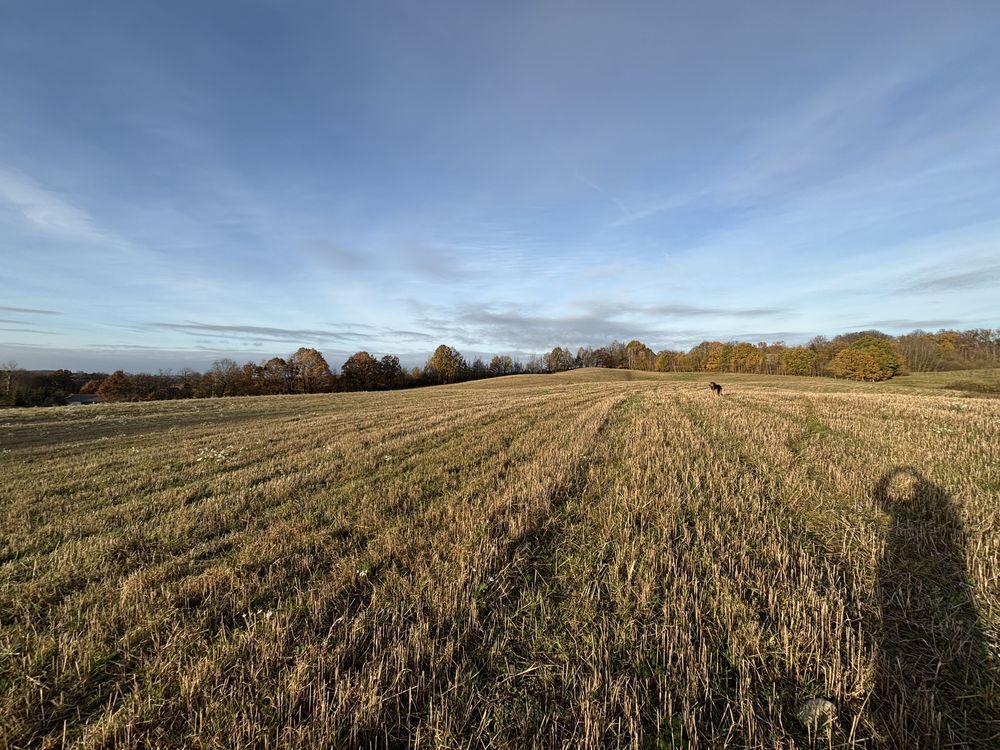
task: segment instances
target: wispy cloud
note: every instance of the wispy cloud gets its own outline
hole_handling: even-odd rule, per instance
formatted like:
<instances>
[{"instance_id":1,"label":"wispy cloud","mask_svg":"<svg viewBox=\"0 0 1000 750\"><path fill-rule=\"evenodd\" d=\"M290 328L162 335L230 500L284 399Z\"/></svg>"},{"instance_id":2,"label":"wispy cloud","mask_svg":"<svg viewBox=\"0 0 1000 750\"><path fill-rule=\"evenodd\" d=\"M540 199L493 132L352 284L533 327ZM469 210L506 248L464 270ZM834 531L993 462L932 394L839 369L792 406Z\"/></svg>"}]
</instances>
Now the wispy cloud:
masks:
<instances>
[{"instance_id":1,"label":"wispy cloud","mask_svg":"<svg viewBox=\"0 0 1000 750\"><path fill-rule=\"evenodd\" d=\"M575 176L581 183L590 188L618 209L622 215L618 223L628 223L636 218L635 214L631 212L622 200L608 192L595 182L583 176L577 168Z\"/></svg>"},{"instance_id":2,"label":"wispy cloud","mask_svg":"<svg viewBox=\"0 0 1000 750\"><path fill-rule=\"evenodd\" d=\"M85 348L106 351L125 350L159 351L160 347L143 345L123 344L106 344L88 344Z\"/></svg>"},{"instance_id":3,"label":"wispy cloud","mask_svg":"<svg viewBox=\"0 0 1000 750\"><path fill-rule=\"evenodd\" d=\"M734 318L759 317L769 317L785 314L789 311L784 308L749 308L714 306L705 306L685 304L637 305L635 304L613 303L591 303L588 307L595 312L664 317L730 317Z\"/></svg>"},{"instance_id":4,"label":"wispy cloud","mask_svg":"<svg viewBox=\"0 0 1000 750\"><path fill-rule=\"evenodd\" d=\"M844 326L840 330L859 330L884 328L894 330L908 330L942 328L959 325L963 322L956 319L888 319L868 321L851 326Z\"/></svg>"},{"instance_id":5,"label":"wispy cloud","mask_svg":"<svg viewBox=\"0 0 1000 750\"><path fill-rule=\"evenodd\" d=\"M0 311L12 312L28 314L32 314L53 316L62 315L63 313L58 311L39 309L14 307L0 306Z\"/></svg>"},{"instance_id":6,"label":"wispy cloud","mask_svg":"<svg viewBox=\"0 0 1000 750\"><path fill-rule=\"evenodd\" d=\"M47 234L94 244L107 242L110 238L108 234L99 229L94 219L89 213L70 203L56 192L44 188L23 174L3 169L0 173L0 199L18 212L26 223Z\"/></svg>"},{"instance_id":7,"label":"wispy cloud","mask_svg":"<svg viewBox=\"0 0 1000 750\"><path fill-rule=\"evenodd\" d=\"M704 308L686 305L669 305L665 306L653 306L648 309L651 314L668 315L677 317L684 316L709 316L746 318L747 317L771 317L785 314L789 311L785 308L727 308L723 307L711 308Z\"/></svg>"},{"instance_id":8,"label":"wispy cloud","mask_svg":"<svg viewBox=\"0 0 1000 750\"><path fill-rule=\"evenodd\" d=\"M144 323L144 327L176 332L199 337L215 335L221 338L251 342L299 343L328 344L365 344L372 345L385 339L430 341L434 338L427 333L361 325L355 329L298 329L251 325L212 324L193 321L186 321L181 323L163 322Z\"/></svg>"},{"instance_id":9,"label":"wispy cloud","mask_svg":"<svg viewBox=\"0 0 1000 750\"><path fill-rule=\"evenodd\" d=\"M54 335L58 332L41 330L32 328L15 328L10 327L6 328L0 328L0 331L26 333L48 335Z\"/></svg>"},{"instance_id":10,"label":"wispy cloud","mask_svg":"<svg viewBox=\"0 0 1000 750\"><path fill-rule=\"evenodd\" d=\"M226 337L258 339L276 342L313 342L318 343L336 341L345 342L363 339L371 334L354 331L337 331L318 329L293 329L248 325L229 325L211 324L189 321L182 323L156 322L145 324L150 328L175 331L192 335L203 336L207 334L218 334Z\"/></svg>"},{"instance_id":11,"label":"wispy cloud","mask_svg":"<svg viewBox=\"0 0 1000 750\"><path fill-rule=\"evenodd\" d=\"M11 351L22 350L39 350L48 351L52 350L52 347L46 344L17 342L9 341L0 341L0 345Z\"/></svg>"},{"instance_id":12,"label":"wispy cloud","mask_svg":"<svg viewBox=\"0 0 1000 750\"><path fill-rule=\"evenodd\" d=\"M898 291L903 292L930 292L934 291L943 292L958 291L1000 285L1000 266L953 274L946 274L922 279L906 285Z\"/></svg>"},{"instance_id":13,"label":"wispy cloud","mask_svg":"<svg viewBox=\"0 0 1000 750\"><path fill-rule=\"evenodd\" d=\"M436 337L425 332L412 331L408 330L402 330L386 329L377 335L388 337L416 341L435 341Z\"/></svg>"}]
</instances>

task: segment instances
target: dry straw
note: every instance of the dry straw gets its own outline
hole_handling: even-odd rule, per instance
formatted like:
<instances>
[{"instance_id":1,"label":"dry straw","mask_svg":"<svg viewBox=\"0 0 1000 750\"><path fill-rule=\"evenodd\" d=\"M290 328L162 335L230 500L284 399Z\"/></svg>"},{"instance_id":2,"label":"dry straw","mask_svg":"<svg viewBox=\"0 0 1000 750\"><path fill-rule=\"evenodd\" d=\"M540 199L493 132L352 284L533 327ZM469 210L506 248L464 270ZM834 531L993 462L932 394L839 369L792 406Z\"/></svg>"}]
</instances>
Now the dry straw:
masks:
<instances>
[{"instance_id":1,"label":"dry straw","mask_svg":"<svg viewBox=\"0 0 1000 750\"><path fill-rule=\"evenodd\" d=\"M392 393L258 398L3 412L0 422L0 747L703 747L999 747L996 661L1000 622L1000 401L945 389L936 377L859 385L817 379L729 377L719 399L699 377L588 371Z\"/></svg>"}]
</instances>

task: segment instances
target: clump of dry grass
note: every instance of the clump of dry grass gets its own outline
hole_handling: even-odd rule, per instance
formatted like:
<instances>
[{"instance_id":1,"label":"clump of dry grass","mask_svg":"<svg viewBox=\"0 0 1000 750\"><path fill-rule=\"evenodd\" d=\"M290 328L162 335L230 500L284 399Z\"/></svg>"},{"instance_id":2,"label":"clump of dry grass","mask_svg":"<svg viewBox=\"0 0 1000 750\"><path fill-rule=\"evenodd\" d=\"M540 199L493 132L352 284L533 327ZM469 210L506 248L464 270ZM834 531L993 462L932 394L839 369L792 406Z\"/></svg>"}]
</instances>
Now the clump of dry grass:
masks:
<instances>
[{"instance_id":1,"label":"clump of dry grass","mask_svg":"<svg viewBox=\"0 0 1000 750\"><path fill-rule=\"evenodd\" d=\"M915 384L889 388L810 379L730 378L721 400L694 376L577 372L562 376L517 378L409 392L245 399L4 412L0 422L0 746L13 747L571 746L576 747L996 747L1000 737L997 645L1000 640L1000 465L997 402ZM802 724L802 705L828 699L837 710L830 723Z\"/></svg>"}]
</instances>

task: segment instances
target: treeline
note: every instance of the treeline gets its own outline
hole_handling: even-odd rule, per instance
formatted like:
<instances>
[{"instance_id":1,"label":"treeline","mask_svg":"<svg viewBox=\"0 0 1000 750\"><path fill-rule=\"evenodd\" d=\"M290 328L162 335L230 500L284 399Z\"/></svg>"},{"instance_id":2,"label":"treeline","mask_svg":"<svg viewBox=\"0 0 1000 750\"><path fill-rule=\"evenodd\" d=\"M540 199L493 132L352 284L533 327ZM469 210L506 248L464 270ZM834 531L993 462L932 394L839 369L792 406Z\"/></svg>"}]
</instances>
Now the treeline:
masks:
<instances>
[{"instance_id":1,"label":"treeline","mask_svg":"<svg viewBox=\"0 0 1000 750\"><path fill-rule=\"evenodd\" d=\"M64 404L67 397L80 392L89 383L98 383L108 376L104 373L72 372L62 369L51 372L31 372L19 369L16 363L12 361L0 365L0 406L47 406Z\"/></svg>"},{"instance_id":2,"label":"treeline","mask_svg":"<svg viewBox=\"0 0 1000 750\"><path fill-rule=\"evenodd\" d=\"M751 344L743 342L703 342L687 352L664 351L655 354L651 369L659 371L678 371L829 376L862 380L881 380L910 372L926 372L995 367L1000 366L1000 329L971 329L966 331L944 330L933 333L918 330L896 338L875 330L852 332L830 338L818 335L805 345L789 347L782 342ZM633 342L629 342L633 359L644 359Z\"/></svg>"},{"instance_id":3,"label":"treeline","mask_svg":"<svg viewBox=\"0 0 1000 750\"><path fill-rule=\"evenodd\" d=\"M913 332L896 338L875 330L853 332L830 338L818 336L805 345L789 346L782 342L764 343L705 341L686 351L663 350L656 353L641 341L617 342L596 349L580 347L574 355L558 346L540 359L542 368L550 372L580 367L622 368L661 372L699 372L841 377L858 380L883 380L910 372L946 371L1000 366L1000 329L975 329L965 331Z\"/></svg>"},{"instance_id":4,"label":"treeline","mask_svg":"<svg viewBox=\"0 0 1000 750\"><path fill-rule=\"evenodd\" d=\"M277 357L258 363L219 359L206 373L191 371L130 374L118 370L110 375L59 370L49 373L24 372L12 362L0 367L0 406L61 405L70 394L96 394L104 401L135 401L234 396L385 390L458 382L512 374L557 372L584 367L596 367L667 372L737 373L836 377L876 381L907 373L1000 366L1000 329L975 329L963 331L942 330L936 333L917 331L896 338L877 331L858 331L830 338L819 336L802 346L788 346L782 342L760 343L705 341L687 351L653 350L640 341L616 342L599 348L579 347L575 353L558 346L544 355L533 355L526 362L504 355L468 362L456 349L441 344L423 366L405 370L395 355L376 357L364 351L351 355L335 373L319 350L304 347L285 358Z\"/></svg>"},{"instance_id":5,"label":"treeline","mask_svg":"<svg viewBox=\"0 0 1000 750\"><path fill-rule=\"evenodd\" d=\"M378 358L362 350L347 359L338 372L334 372L321 352L313 348L302 347L286 358L275 357L265 361L240 364L230 359L216 360L208 371L203 373L188 369L178 372L141 373L131 374L120 370L110 374L73 372L61 369L50 373L23 371L13 362L0 366L0 406L44 406L65 404L68 396L75 394L96 395L103 401L142 401L258 395L271 395L386 390L448 383L527 372L526 366L509 356L494 356L488 364L479 358L470 363L455 349L441 344L422 368L404 369L397 356L388 355ZM538 367L531 372L543 372Z\"/></svg>"}]
</instances>

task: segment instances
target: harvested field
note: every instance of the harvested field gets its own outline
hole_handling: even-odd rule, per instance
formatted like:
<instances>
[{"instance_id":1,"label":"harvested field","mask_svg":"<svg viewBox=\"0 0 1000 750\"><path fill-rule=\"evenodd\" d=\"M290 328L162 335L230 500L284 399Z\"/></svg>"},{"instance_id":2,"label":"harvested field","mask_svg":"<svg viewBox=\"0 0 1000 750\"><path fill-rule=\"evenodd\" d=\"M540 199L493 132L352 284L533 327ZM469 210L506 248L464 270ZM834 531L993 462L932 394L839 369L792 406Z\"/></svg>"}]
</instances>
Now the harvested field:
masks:
<instances>
[{"instance_id":1,"label":"harvested field","mask_svg":"<svg viewBox=\"0 0 1000 750\"><path fill-rule=\"evenodd\" d=\"M523 376L404 392L229 399L0 411L0 747L566 747L581 748L1000 747L1000 400L989 396L997 371L857 384L821 379L727 376L721 399L707 388L708 377L586 370L551 376ZM810 726L798 714L811 698L832 702L837 718Z\"/></svg>"}]
</instances>

